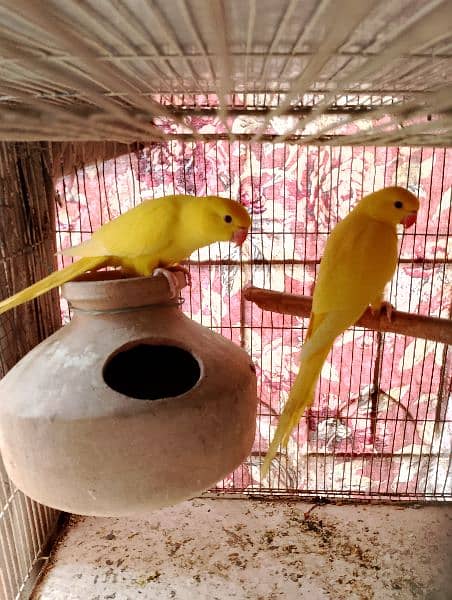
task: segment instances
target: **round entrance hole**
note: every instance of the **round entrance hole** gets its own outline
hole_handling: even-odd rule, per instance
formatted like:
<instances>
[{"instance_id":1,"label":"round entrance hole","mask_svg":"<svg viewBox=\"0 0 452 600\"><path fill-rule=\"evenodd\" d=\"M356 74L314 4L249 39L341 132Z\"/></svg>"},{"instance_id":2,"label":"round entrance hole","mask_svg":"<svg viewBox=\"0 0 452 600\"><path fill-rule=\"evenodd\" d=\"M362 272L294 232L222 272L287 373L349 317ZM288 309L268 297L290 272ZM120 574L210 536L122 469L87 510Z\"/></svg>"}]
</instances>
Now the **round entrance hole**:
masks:
<instances>
[{"instance_id":1,"label":"round entrance hole","mask_svg":"<svg viewBox=\"0 0 452 600\"><path fill-rule=\"evenodd\" d=\"M198 381L201 373L199 363L191 353L177 346L160 344L156 345L143 342L127 346L117 352L106 361L103 371L103 377L108 386L114 390L129 397L144 400L154 400L181 395L193 388Z\"/></svg>"}]
</instances>

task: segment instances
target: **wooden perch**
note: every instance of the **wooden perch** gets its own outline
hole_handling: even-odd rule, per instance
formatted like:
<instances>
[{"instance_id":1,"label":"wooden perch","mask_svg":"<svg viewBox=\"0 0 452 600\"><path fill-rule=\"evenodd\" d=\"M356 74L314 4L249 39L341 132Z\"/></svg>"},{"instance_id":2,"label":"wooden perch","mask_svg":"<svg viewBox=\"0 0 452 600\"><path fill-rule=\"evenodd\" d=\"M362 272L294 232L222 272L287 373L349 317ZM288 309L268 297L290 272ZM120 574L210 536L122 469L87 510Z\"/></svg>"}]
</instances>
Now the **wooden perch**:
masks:
<instances>
[{"instance_id":1,"label":"wooden perch","mask_svg":"<svg viewBox=\"0 0 452 600\"><path fill-rule=\"evenodd\" d=\"M370 307L355 324L375 331L390 332L426 339L446 344L452 344L452 320L433 317L429 317L398 311L392 311L392 320L389 322L385 314L372 314ZM244 295L246 299L253 302L263 309L284 314L305 317L309 317L311 311L312 301L311 297L272 291L254 287L244 289Z\"/></svg>"}]
</instances>

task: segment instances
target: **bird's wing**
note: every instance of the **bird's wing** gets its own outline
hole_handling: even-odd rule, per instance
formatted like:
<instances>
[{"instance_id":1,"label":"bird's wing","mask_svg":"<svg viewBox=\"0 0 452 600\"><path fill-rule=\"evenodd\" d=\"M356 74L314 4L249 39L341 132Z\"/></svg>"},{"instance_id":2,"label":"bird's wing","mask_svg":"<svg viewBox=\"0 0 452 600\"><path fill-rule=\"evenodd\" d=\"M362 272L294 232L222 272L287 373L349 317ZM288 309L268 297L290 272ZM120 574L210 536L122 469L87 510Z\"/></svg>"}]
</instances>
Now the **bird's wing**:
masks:
<instances>
[{"instance_id":1,"label":"bird's wing","mask_svg":"<svg viewBox=\"0 0 452 600\"><path fill-rule=\"evenodd\" d=\"M171 246L176 233L179 217L178 204L170 198L162 198L157 200L149 200L123 214L106 224L92 235L91 239L79 245L64 250L63 254L77 257L88 256L115 256L120 257L157 256Z\"/></svg>"},{"instance_id":2,"label":"bird's wing","mask_svg":"<svg viewBox=\"0 0 452 600\"><path fill-rule=\"evenodd\" d=\"M369 304L384 291L385 284L392 278L397 262L397 234L395 228L371 219L351 214L337 225L328 239L315 287L313 302L313 314L319 314L334 311L357 311L357 319Z\"/></svg>"}]
</instances>

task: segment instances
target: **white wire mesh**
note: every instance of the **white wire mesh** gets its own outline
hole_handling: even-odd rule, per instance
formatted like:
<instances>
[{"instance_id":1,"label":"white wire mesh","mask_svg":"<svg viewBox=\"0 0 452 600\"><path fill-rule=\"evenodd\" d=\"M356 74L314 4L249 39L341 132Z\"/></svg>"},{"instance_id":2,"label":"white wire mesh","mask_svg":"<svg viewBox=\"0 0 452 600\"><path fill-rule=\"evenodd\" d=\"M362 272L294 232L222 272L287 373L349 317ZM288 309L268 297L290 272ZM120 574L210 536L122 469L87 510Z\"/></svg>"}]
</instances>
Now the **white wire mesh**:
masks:
<instances>
[{"instance_id":1,"label":"white wire mesh","mask_svg":"<svg viewBox=\"0 0 452 600\"><path fill-rule=\"evenodd\" d=\"M303 102L306 94L318 94L315 110L293 125L301 134L310 121L318 123L339 97L349 93L400 97L378 114L388 117L385 126L369 132L365 125L357 136L336 143L390 143L451 145L451 64L450 0L402 0L396 1L342 0L339 9L336 0L282 0L237 0L200 2L196 0L102 2L67 0L32 2L28 0L0 0L0 46L2 58L0 138L14 140L157 140L178 134L161 131L154 119L164 116L193 136L202 136L191 120L176 116L159 102L159 94L216 94L220 102L216 112L231 137L227 116L232 94L282 92L284 100L267 115L253 134L255 141L265 134L271 120ZM324 137L318 132L307 136L321 143ZM285 131L283 137L290 139L290 131Z\"/></svg>"},{"instance_id":2,"label":"white wire mesh","mask_svg":"<svg viewBox=\"0 0 452 600\"><path fill-rule=\"evenodd\" d=\"M287 450L277 457L268 479L262 481L259 468L297 368L299 350L308 325L304 319L266 312L244 300L242 289L247 285L310 295L327 234L363 194L387 185L406 185L421 197L422 208L415 228L404 233L398 270L389 296L398 309L447 319L451 306L450 284L451 266L447 248L450 240L452 173L450 169L450 150L424 148L308 147L279 143L251 144L212 138L208 143L190 141L155 144L143 151L79 169L59 180L58 187L61 204L58 219L58 237L61 248L88 239L93 229L145 199L175 193L226 195L242 201L253 215L253 228L241 251L222 244L203 249L190 258L193 287L185 292L184 310L193 318L246 348L257 366L260 405L256 440L250 458L216 488L223 493L267 494L271 496L318 495L363 498L445 499L451 497L450 418L451 352L443 343L390 333L380 334L356 327L338 339L321 381L315 403L292 436ZM203 126L221 127L217 119Z\"/></svg>"}]
</instances>

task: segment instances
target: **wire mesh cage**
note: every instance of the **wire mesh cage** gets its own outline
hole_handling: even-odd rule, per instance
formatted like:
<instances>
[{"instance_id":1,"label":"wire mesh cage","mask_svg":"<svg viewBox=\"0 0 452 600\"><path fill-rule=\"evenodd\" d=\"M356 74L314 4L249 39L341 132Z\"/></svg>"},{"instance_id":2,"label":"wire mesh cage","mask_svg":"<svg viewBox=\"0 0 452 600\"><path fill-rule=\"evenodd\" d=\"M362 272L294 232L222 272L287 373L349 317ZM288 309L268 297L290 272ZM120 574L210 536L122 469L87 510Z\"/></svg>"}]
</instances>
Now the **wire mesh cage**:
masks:
<instances>
[{"instance_id":1,"label":"wire mesh cage","mask_svg":"<svg viewBox=\"0 0 452 600\"><path fill-rule=\"evenodd\" d=\"M0 122L0 137L6 140L115 141L159 140L175 133L161 130L162 119L189 135L201 135L192 121L185 119L191 103L189 97L214 94L215 101L204 100L197 109L206 106L218 114L228 136L232 134L227 118L231 107L231 94L246 94L241 106L253 108L252 94L260 92L266 100L256 102L263 118L252 137L266 137L272 120L288 112L304 119L294 119L279 136L303 136L318 143L328 141L337 124L328 123L328 113L345 111L338 107L337 96L366 94L372 98L372 112L361 98L359 107L349 107L343 121L359 123L356 130L348 134L351 143L451 145L450 47L450 8L448 0L389 1L345 0L338 16L334 0L321 2L292 0L277 3L267 0L197 2L193 0L105 3L48 0L42 3L2 0L0 7L0 31L4 61L2 67L2 103L5 117ZM364 123L370 118L380 119L371 129ZM189 96L174 105L173 94ZM281 92L281 99L270 102L269 95ZM161 101L161 94L169 96L167 101ZM344 143L339 136L333 143Z\"/></svg>"},{"instance_id":2,"label":"wire mesh cage","mask_svg":"<svg viewBox=\"0 0 452 600\"><path fill-rule=\"evenodd\" d=\"M328 233L362 196L384 186L402 184L420 196L422 207L414 233L405 232L401 245L398 269L388 296L398 309L425 315L449 318L451 309L451 269L449 256L451 211L451 189L450 150L439 148L307 145L267 142L251 143L224 139L220 118L203 115L203 127L210 128L212 140L172 140L152 145L109 161L99 161L61 177L57 186L60 205L58 212L58 240L61 248L81 242L103 223L147 198L176 193L225 195L241 201L254 216L249 239L240 251L222 243L197 252L189 261L193 286L184 295L184 309L192 318L230 338L249 352L257 366L260 404L257 438L250 459L221 483L215 491L225 493L415 499L445 499L451 497L450 432L451 355L446 344L393 333L372 332L360 326L346 332L337 343L324 368L315 403L282 454L274 462L268 478L261 480L260 466L297 369L299 351L306 332L307 319L267 312L246 301L242 290L249 285L310 295ZM256 126L255 117L240 115L235 117L244 128Z\"/></svg>"},{"instance_id":3,"label":"wire mesh cage","mask_svg":"<svg viewBox=\"0 0 452 600\"><path fill-rule=\"evenodd\" d=\"M450 4L449 0L343 1L339 16L335 2L250 0L123 2L0 0L0 139L13 142L1 146L0 175L0 285L4 297L43 276L55 268L54 250L85 240L100 225L143 200L171 193L218 194L240 200L254 216L251 234L241 250L218 244L194 254L189 261L193 284L184 294L184 312L248 350L257 367L260 400L256 440L250 458L211 492L279 497L320 496L361 499L451 500L452 492L450 461L452 352L442 337L417 337L356 326L339 337L323 371L314 404L291 437L288 448L276 457L267 479L261 479L260 466L297 369L299 351L306 334L307 318L267 311L248 301L243 290L249 285L310 296L327 235L363 194L397 182L420 196L421 209L416 228L402 236L399 264L388 295L397 308L431 318L451 318L451 63ZM5 599L25 596L58 514L32 502L16 491L2 470L0 530L0 582ZM42 339L71 315L54 293L0 317L0 376ZM54 183L58 208L54 219Z\"/></svg>"}]
</instances>

